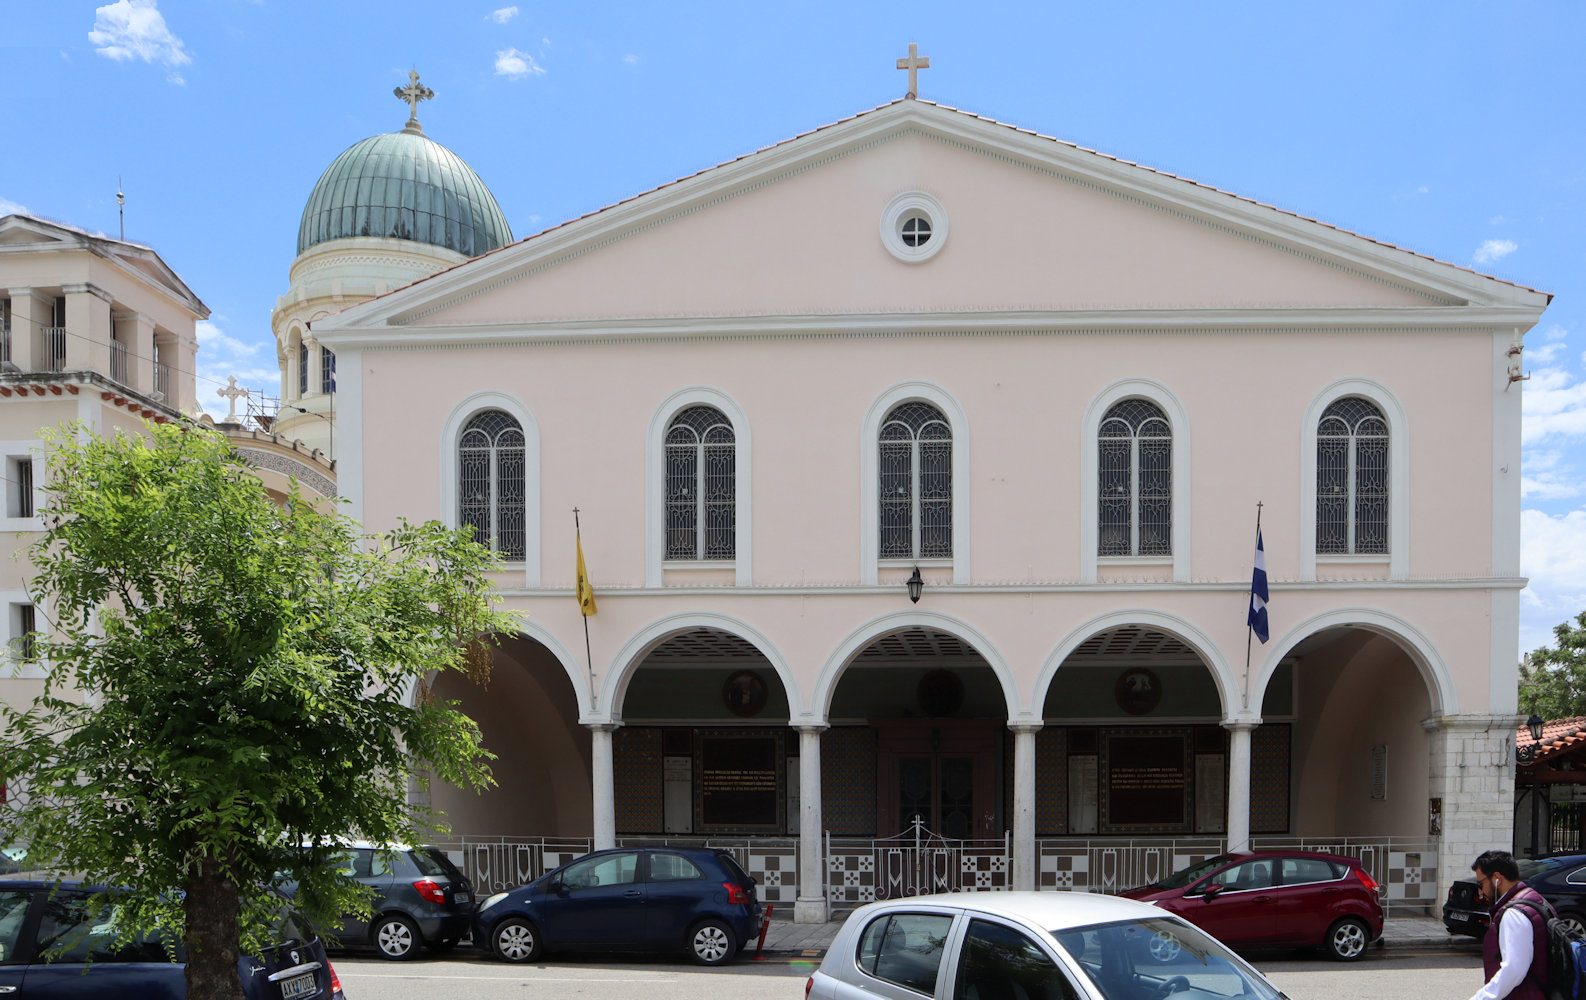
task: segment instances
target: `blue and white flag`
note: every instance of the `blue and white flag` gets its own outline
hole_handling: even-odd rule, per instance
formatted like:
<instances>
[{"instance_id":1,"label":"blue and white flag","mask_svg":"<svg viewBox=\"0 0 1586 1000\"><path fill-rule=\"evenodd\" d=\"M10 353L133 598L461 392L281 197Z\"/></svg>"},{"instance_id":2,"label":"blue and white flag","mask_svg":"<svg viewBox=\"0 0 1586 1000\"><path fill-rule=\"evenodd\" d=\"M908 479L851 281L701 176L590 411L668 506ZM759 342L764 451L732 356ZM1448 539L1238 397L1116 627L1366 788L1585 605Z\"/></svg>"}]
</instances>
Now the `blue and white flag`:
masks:
<instances>
[{"instance_id":1,"label":"blue and white flag","mask_svg":"<svg viewBox=\"0 0 1586 1000\"><path fill-rule=\"evenodd\" d=\"M1255 551L1248 617L1248 626L1263 644L1268 641L1269 635L1268 615L1267 611L1268 597L1267 577L1264 552L1261 534L1258 528L1258 536Z\"/></svg>"}]
</instances>

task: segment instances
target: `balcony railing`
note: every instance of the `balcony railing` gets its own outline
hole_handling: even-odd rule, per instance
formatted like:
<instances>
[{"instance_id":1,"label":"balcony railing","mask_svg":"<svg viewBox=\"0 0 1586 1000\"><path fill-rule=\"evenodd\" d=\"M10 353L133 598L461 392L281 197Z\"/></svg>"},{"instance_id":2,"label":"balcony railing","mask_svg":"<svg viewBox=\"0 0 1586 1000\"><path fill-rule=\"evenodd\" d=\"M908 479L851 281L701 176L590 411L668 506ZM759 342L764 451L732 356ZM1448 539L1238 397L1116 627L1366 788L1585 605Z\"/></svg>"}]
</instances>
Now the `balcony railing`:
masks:
<instances>
[{"instance_id":1,"label":"balcony railing","mask_svg":"<svg viewBox=\"0 0 1586 1000\"><path fill-rule=\"evenodd\" d=\"M64 371L66 367L66 348L67 332L64 327L46 327L41 329L38 358L40 371Z\"/></svg>"},{"instance_id":2,"label":"balcony railing","mask_svg":"<svg viewBox=\"0 0 1586 1000\"><path fill-rule=\"evenodd\" d=\"M128 348L124 342L112 340L110 347L110 373L112 379L126 385L130 384L128 377Z\"/></svg>"},{"instance_id":3,"label":"balcony railing","mask_svg":"<svg viewBox=\"0 0 1586 1000\"><path fill-rule=\"evenodd\" d=\"M153 366L154 384L154 395L156 399L168 400L170 393L170 369L168 365L156 361Z\"/></svg>"}]
</instances>

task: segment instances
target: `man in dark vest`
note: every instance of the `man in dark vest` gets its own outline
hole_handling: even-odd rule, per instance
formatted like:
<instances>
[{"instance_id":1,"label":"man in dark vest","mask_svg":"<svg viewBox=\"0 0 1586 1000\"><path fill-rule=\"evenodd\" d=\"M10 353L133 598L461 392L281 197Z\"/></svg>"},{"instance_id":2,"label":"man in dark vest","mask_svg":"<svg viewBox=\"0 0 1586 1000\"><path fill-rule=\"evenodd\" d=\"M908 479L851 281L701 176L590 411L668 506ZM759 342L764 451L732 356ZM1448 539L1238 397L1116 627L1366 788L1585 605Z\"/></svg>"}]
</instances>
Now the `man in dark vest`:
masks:
<instances>
[{"instance_id":1,"label":"man in dark vest","mask_svg":"<svg viewBox=\"0 0 1586 1000\"><path fill-rule=\"evenodd\" d=\"M1492 904L1492 921L1483 944L1484 971L1488 981L1471 1000L1546 1000L1546 923L1541 913L1529 906L1512 905L1519 899L1533 900L1547 908L1543 897L1520 881L1517 864L1508 851L1491 850L1480 855L1473 864L1481 897Z\"/></svg>"}]
</instances>

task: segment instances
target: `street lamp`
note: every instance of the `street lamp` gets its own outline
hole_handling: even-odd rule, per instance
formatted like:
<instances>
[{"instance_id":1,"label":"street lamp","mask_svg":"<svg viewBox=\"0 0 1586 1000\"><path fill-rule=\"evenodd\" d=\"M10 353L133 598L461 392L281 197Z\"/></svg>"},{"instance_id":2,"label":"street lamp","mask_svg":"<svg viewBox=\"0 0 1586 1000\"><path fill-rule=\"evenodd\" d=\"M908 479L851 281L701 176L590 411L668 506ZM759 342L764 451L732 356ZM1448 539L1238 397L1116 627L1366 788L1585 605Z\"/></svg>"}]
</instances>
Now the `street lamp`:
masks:
<instances>
[{"instance_id":1,"label":"street lamp","mask_svg":"<svg viewBox=\"0 0 1586 1000\"><path fill-rule=\"evenodd\" d=\"M1541 857L1541 785L1534 769L1531 774L1530 795L1532 800L1531 817L1531 837L1530 854L1532 858ZM1532 739L1531 744L1518 750L1516 754L1516 764L1527 764L1535 761L1540 745L1544 728L1544 720L1534 712L1525 722ZM1548 847L1551 848L1551 836L1548 837Z\"/></svg>"},{"instance_id":2,"label":"street lamp","mask_svg":"<svg viewBox=\"0 0 1586 1000\"><path fill-rule=\"evenodd\" d=\"M924 582L916 565L913 569L911 577L906 582L907 591L911 602L917 604L921 596Z\"/></svg>"}]
</instances>

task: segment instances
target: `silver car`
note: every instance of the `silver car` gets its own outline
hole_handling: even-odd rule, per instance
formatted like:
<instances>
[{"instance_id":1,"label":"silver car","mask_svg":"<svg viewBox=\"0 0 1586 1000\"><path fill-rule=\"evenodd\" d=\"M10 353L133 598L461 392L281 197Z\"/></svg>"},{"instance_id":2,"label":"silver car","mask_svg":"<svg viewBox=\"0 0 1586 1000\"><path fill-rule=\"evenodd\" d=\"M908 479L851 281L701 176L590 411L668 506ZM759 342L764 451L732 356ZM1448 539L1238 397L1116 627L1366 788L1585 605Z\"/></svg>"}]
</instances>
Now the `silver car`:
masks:
<instances>
[{"instance_id":1,"label":"silver car","mask_svg":"<svg viewBox=\"0 0 1586 1000\"><path fill-rule=\"evenodd\" d=\"M1151 904L1109 896L1054 891L941 894L866 904L851 914L805 989L809 1000L918 1000L921 996L951 1000L1212 1000L1287 1000L1263 976L1201 930Z\"/></svg>"}]
</instances>

